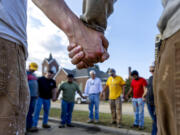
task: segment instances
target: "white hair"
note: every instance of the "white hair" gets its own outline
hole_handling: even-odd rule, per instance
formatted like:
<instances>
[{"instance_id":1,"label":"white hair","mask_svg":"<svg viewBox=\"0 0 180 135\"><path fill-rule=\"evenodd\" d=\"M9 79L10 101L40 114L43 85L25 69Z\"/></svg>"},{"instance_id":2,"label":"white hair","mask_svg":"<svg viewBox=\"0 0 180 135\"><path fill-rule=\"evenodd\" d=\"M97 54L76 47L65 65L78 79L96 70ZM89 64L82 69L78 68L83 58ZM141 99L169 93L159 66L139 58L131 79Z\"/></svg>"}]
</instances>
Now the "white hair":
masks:
<instances>
[{"instance_id":1,"label":"white hair","mask_svg":"<svg viewBox=\"0 0 180 135\"><path fill-rule=\"evenodd\" d=\"M95 74L97 73L93 70L92 70L88 73L91 74Z\"/></svg>"}]
</instances>

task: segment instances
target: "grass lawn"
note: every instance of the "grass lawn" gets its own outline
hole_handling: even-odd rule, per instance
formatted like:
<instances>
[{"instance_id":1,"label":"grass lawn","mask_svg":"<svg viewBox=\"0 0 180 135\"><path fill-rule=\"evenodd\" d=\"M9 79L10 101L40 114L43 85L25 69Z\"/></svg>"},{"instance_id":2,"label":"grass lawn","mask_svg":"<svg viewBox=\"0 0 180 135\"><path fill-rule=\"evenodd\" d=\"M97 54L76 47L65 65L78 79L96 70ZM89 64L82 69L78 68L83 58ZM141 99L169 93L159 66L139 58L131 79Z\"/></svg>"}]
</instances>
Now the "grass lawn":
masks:
<instances>
[{"instance_id":1,"label":"grass lawn","mask_svg":"<svg viewBox=\"0 0 180 135\"><path fill-rule=\"evenodd\" d=\"M88 112L86 111L74 111L73 114L72 120L74 121L87 122L88 118ZM111 123L110 125L111 119L111 114L105 113L101 113L99 114L100 116L100 122L97 124L101 125L110 126L112 127ZM123 115L122 122L124 128L130 129L131 125L132 126L134 119L135 118L131 115ZM151 118L147 117L145 117L145 130L143 131L147 132L151 132L152 122ZM50 117L59 118L60 118L60 114L61 110L60 109L52 108L50 112Z\"/></svg>"}]
</instances>

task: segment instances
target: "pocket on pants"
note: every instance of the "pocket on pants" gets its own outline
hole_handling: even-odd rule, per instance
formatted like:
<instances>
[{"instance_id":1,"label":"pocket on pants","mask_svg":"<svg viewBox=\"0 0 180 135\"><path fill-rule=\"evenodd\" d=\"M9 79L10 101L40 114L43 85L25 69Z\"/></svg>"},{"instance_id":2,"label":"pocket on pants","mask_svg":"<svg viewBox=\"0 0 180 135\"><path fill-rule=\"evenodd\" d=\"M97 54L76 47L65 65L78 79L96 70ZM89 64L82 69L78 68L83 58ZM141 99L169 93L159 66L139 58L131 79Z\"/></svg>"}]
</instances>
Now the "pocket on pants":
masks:
<instances>
[{"instance_id":1,"label":"pocket on pants","mask_svg":"<svg viewBox=\"0 0 180 135\"><path fill-rule=\"evenodd\" d=\"M1 45L1 42L0 44L0 95L6 95L7 93L7 88L8 76L7 72L8 74L8 70L7 55L7 47L5 45Z\"/></svg>"}]
</instances>

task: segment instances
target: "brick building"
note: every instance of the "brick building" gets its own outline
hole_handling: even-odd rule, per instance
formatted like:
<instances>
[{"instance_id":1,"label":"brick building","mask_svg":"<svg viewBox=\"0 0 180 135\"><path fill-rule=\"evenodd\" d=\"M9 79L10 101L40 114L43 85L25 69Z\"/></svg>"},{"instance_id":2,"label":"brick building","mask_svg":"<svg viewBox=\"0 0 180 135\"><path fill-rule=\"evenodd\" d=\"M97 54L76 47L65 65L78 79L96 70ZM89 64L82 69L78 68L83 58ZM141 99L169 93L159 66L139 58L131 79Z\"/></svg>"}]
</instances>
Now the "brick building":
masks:
<instances>
[{"instance_id":1,"label":"brick building","mask_svg":"<svg viewBox=\"0 0 180 135\"><path fill-rule=\"evenodd\" d=\"M78 84L80 88L81 91L84 92L86 82L89 78L90 76L89 74L90 70L95 70L96 72L96 76L100 78L102 82L103 86L105 86L105 82L107 81L108 77L109 77L107 73L100 70L98 65L96 65L93 67L92 67L85 69L80 69L82 70L77 69L69 70L71 69L62 68L64 67L59 68L59 66L57 62L52 56L52 54L50 54L49 57L44 59L42 65L42 75L43 75L49 70L53 70L53 71L55 74L54 78L58 87L63 81L67 80L67 75L70 73L74 75L74 79ZM104 96L104 99L107 99L108 97L108 90L107 92Z\"/></svg>"}]
</instances>

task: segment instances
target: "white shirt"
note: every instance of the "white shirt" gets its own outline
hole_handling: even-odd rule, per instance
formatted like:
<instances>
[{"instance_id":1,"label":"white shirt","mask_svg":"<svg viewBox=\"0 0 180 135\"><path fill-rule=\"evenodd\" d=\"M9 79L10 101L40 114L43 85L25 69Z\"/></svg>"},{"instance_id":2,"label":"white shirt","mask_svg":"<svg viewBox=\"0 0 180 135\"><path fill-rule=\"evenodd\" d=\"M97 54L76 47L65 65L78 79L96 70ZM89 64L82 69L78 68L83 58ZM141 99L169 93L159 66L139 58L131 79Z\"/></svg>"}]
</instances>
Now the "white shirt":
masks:
<instances>
[{"instance_id":1,"label":"white shirt","mask_svg":"<svg viewBox=\"0 0 180 135\"><path fill-rule=\"evenodd\" d=\"M103 92L102 91L102 83L100 79L96 77L97 78L93 79L91 78L87 80L85 88L85 95L96 94Z\"/></svg>"}]
</instances>

